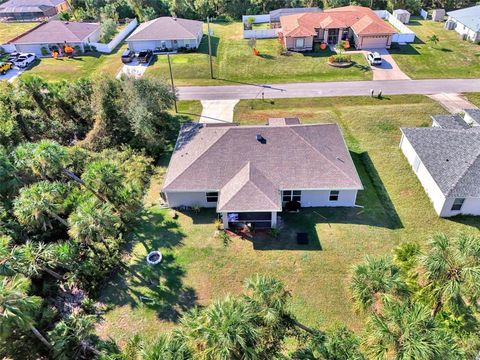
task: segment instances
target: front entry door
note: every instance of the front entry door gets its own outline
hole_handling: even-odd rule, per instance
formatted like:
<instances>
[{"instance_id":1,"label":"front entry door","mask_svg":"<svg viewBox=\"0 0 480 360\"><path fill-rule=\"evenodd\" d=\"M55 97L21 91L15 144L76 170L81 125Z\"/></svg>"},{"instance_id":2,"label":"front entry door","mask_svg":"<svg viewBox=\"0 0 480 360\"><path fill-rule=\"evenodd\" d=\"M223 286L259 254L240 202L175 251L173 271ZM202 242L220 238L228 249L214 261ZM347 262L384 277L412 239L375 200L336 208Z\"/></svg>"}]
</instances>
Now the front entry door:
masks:
<instances>
[{"instance_id":1,"label":"front entry door","mask_svg":"<svg viewBox=\"0 0 480 360\"><path fill-rule=\"evenodd\" d=\"M338 43L339 33L339 29L329 29L328 32L328 44L336 44Z\"/></svg>"}]
</instances>

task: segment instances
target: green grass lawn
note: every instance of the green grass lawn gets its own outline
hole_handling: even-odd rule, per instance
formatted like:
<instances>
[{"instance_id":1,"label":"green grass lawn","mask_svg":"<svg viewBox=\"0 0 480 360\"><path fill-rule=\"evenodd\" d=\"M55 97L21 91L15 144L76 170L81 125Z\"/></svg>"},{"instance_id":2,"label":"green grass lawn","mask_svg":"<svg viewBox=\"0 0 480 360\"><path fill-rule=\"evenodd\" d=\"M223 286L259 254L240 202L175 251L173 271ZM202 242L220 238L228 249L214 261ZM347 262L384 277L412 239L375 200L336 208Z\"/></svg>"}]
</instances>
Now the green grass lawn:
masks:
<instances>
[{"instance_id":1,"label":"green grass lawn","mask_svg":"<svg viewBox=\"0 0 480 360\"><path fill-rule=\"evenodd\" d=\"M61 58L57 59L49 58L42 58L30 69L23 74L40 76L49 81L56 81L65 80L69 81L98 74L108 74L114 76L119 72L122 66L121 57L121 53L128 45L124 44L115 51L110 54L106 54L96 53L92 55L75 56L73 59Z\"/></svg>"},{"instance_id":2,"label":"green grass lawn","mask_svg":"<svg viewBox=\"0 0 480 360\"><path fill-rule=\"evenodd\" d=\"M352 54L352 60L356 61L352 67L344 69L334 68L327 64L327 59L332 53L328 50L312 53L293 53L289 56L283 56L278 53L280 45L277 39L257 39L256 48L260 51L260 56L254 56L247 40L242 38L242 23L237 22L224 24L212 24L213 32L212 43L214 58L214 75L216 79L211 80L208 56L208 42L205 36L197 53L171 55L174 76L176 85L215 85L239 82L256 83L300 82L317 81L371 80L372 74L364 57L360 54ZM167 56L157 56L157 60L147 69L146 76L159 76L165 78L169 77Z\"/></svg>"},{"instance_id":3,"label":"green grass lawn","mask_svg":"<svg viewBox=\"0 0 480 360\"><path fill-rule=\"evenodd\" d=\"M471 102L478 107L480 107L480 93L465 93L464 96Z\"/></svg>"},{"instance_id":4,"label":"green grass lawn","mask_svg":"<svg viewBox=\"0 0 480 360\"><path fill-rule=\"evenodd\" d=\"M449 31L443 28L443 23L414 19L407 25L417 36L416 43L401 46L400 49L391 49L390 52L397 63L404 72L413 79L438 78L475 78L480 76L480 46L460 39L459 34L455 31ZM427 39L434 34L441 40L437 45L431 44Z\"/></svg>"},{"instance_id":5,"label":"green grass lawn","mask_svg":"<svg viewBox=\"0 0 480 360\"><path fill-rule=\"evenodd\" d=\"M479 233L480 220L472 218L444 219L438 218L419 182L398 147L400 136L399 126L425 126L431 123L430 115L446 113L439 105L425 96L389 96L381 100L364 97L285 99L270 101L240 101L235 110L235 120L241 124L264 124L268 117L299 116L304 123L337 122L341 127L365 188L358 196L357 203L365 208L345 209L331 209L323 208L303 209L300 214L282 215L285 225L278 240L273 240L266 236L259 236L253 241L234 239L226 248L215 234L213 210L202 210L199 214L183 213L175 220L171 218L169 210L158 207L158 195L167 160L158 165L158 175L153 180L147 203L152 206L141 217L137 229L129 240L129 267L132 273L120 274L104 289L101 299L108 307L104 321L98 325L98 333L103 337L111 336L122 343L136 332L150 338L174 328L181 314L195 304L203 305L228 293L239 293L245 278L255 273L268 273L282 280L292 294L293 310L304 324L326 328L338 320L355 329L362 329L362 318L353 312L348 289L349 271L352 265L362 261L366 255L378 256L389 253L393 247L402 242L411 240L424 243L430 235L440 231L452 234L462 231ZM152 249L161 249L166 258L154 271L145 266L144 256ZM296 230L310 233L311 245L300 249L293 241ZM181 105L186 108L197 107L195 103Z\"/></svg>"},{"instance_id":6,"label":"green grass lawn","mask_svg":"<svg viewBox=\"0 0 480 360\"><path fill-rule=\"evenodd\" d=\"M10 40L19 35L39 24L38 22L22 22L14 23L4 22L0 22L0 45L5 43Z\"/></svg>"}]
</instances>

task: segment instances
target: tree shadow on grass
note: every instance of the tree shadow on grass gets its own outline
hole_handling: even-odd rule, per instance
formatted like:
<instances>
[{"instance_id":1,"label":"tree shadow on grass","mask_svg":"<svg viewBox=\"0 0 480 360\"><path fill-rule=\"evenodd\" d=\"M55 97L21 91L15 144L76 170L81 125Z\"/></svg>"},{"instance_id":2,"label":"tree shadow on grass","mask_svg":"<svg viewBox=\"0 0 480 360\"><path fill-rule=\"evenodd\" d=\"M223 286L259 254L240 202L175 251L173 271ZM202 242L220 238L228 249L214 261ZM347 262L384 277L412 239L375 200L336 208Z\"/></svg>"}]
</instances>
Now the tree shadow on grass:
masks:
<instances>
[{"instance_id":1,"label":"tree shadow on grass","mask_svg":"<svg viewBox=\"0 0 480 360\"><path fill-rule=\"evenodd\" d=\"M182 313L195 305L197 298L194 289L183 284L183 279L185 275L185 270L176 260L175 256L171 253L171 249L182 245L185 236L176 221L164 218L164 212L157 208L142 214L133 232L126 250L133 253L135 244L141 243L145 251L134 253L129 265L123 268L103 292L100 300L108 306L113 307L128 305L132 308L144 306L157 312L158 317L163 320L176 322ZM145 257L147 253L153 250L160 250L163 257L161 263L154 265L148 264Z\"/></svg>"}]
</instances>

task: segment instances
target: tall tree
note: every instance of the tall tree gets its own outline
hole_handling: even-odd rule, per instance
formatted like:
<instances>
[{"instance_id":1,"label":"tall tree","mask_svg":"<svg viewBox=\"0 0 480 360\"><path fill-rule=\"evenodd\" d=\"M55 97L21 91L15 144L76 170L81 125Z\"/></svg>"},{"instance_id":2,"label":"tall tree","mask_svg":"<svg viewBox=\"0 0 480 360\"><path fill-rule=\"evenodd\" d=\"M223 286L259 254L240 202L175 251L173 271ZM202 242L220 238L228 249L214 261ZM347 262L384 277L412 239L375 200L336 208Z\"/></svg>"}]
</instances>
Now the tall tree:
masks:
<instances>
[{"instance_id":1,"label":"tall tree","mask_svg":"<svg viewBox=\"0 0 480 360\"><path fill-rule=\"evenodd\" d=\"M41 242L35 243L28 241L25 244L14 247L12 251L12 266L27 277L37 277L41 272L45 272L52 276L58 280L62 280L63 276L51 269L55 267L56 261L55 244L49 244L47 245Z\"/></svg>"},{"instance_id":2,"label":"tall tree","mask_svg":"<svg viewBox=\"0 0 480 360\"><path fill-rule=\"evenodd\" d=\"M369 358L381 360L388 358L394 360L421 359L428 360L445 359L457 360L465 358L459 349L450 335L441 328L430 315L430 308L420 303L398 302L394 300L385 299L383 308L381 313L373 313L367 321L365 345Z\"/></svg>"},{"instance_id":3,"label":"tall tree","mask_svg":"<svg viewBox=\"0 0 480 360\"><path fill-rule=\"evenodd\" d=\"M476 304L480 298L480 238L468 235L461 235L455 238L451 239L445 234L438 234L433 237L429 244L429 249L421 259L421 262L425 270L424 276L426 284L424 290L431 300L433 304L432 316L436 316L445 306L456 315L463 313L468 304Z\"/></svg>"},{"instance_id":4,"label":"tall tree","mask_svg":"<svg viewBox=\"0 0 480 360\"><path fill-rule=\"evenodd\" d=\"M45 231L53 228L52 220L56 220L66 227L68 227L68 222L60 216L65 210L64 205L64 201L66 193L66 188L64 184L57 182L42 181L23 188L22 188L19 194L14 201L14 213L18 221L22 224L33 228L38 227Z\"/></svg>"},{"instance_id":5,"label":"tall tree","mask_svg":"<svg viewBox=\"0 0 480 360\"><path fill-rule=\"evenodd\" d=\"M35 296L29 296L27 292L30 286L29 279L18 275L13 277L0 277L0 334L4 336L9 334L16 329L19 330L31 330L36 337L48 348L52 347L48 341L34 325L32 315L40 306L42 299Z\"/></svg>"}]
</instances>

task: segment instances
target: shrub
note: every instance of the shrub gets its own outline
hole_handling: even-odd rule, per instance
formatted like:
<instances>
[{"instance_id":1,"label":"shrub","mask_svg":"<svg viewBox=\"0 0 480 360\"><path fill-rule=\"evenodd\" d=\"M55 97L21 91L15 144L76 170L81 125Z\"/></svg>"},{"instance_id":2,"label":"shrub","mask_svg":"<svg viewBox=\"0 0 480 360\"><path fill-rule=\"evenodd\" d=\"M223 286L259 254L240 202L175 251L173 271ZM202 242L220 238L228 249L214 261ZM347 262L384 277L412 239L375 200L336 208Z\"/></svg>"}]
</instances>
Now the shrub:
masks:
<instances>
[{"instance_id":1,"label":"shrub","mask_svg":"<svg viewBox=\"0 0 480 360\"><path fill-rule=\"evenodd\" d=\"M214 224L217 230L220 230L223 224L223 222L218 218L214 220Z\"/></svg>"},{"instance_id":2,"label":"shrub","mask_svg":"<svg viewBox=\"0 0 480 360\"><path fill-rule=\"evenodd\" d=\"M200 213L201 209L202 208L198 205L194 205L191 207L193 212L197 214Z\"/></svg>"},{"instance_id":3,"label":"shrub","mask_svg":"<svg viewBox=\"0 0 480 360\"><path fill-rule=\"evenodd\" d=\"M49 52L46 47L41 47L41 52L43 56L45 56L49 55Z\"/></svg>"},{"instance_id":4,"label":"shrub","mask_svg":"<svg viewBox=\"0 0 480 360\"><path fill-rule=\"evenodd\" d=\"M247 30L251 30L253 27L253 25L255 21L255 17L251 16L249 17L248 17L246 21L245 26Z\"/></svg>"},{"instance_id":5,"label":"shrub","mask_svg":"<svg viewBox=\"0 0 480 360\"><path fill-rule=\"evenodd\" d=\"M225 247L229 246L232 240L231 239L228 234L224 231L221 231L219 234L219 236L223 243L224 247Z\"/></svg>"},{"instance_id":6,"label":"shrub","mask_svg":"<svg viewBox=\"0 0 480 360\"><path fill-rule=\"evenodd\" d=\"M328 58L329 63L350 63L351 61L351 56L349 55L345 55L341 54L343 55L333 55Z\"/></svg>"},{"instance_id":7,"label":"shrub","mask_svg":"<svg viewBox=\"0 0 480 360\"><path fill-rule=\"evenodd\" d=\"M101 36L102 42L108 43L113 37L115 34L117 30L117 25L114 20L110 19L105 19L103 23L101 25Z\"/></svg>"}]
</instances>

